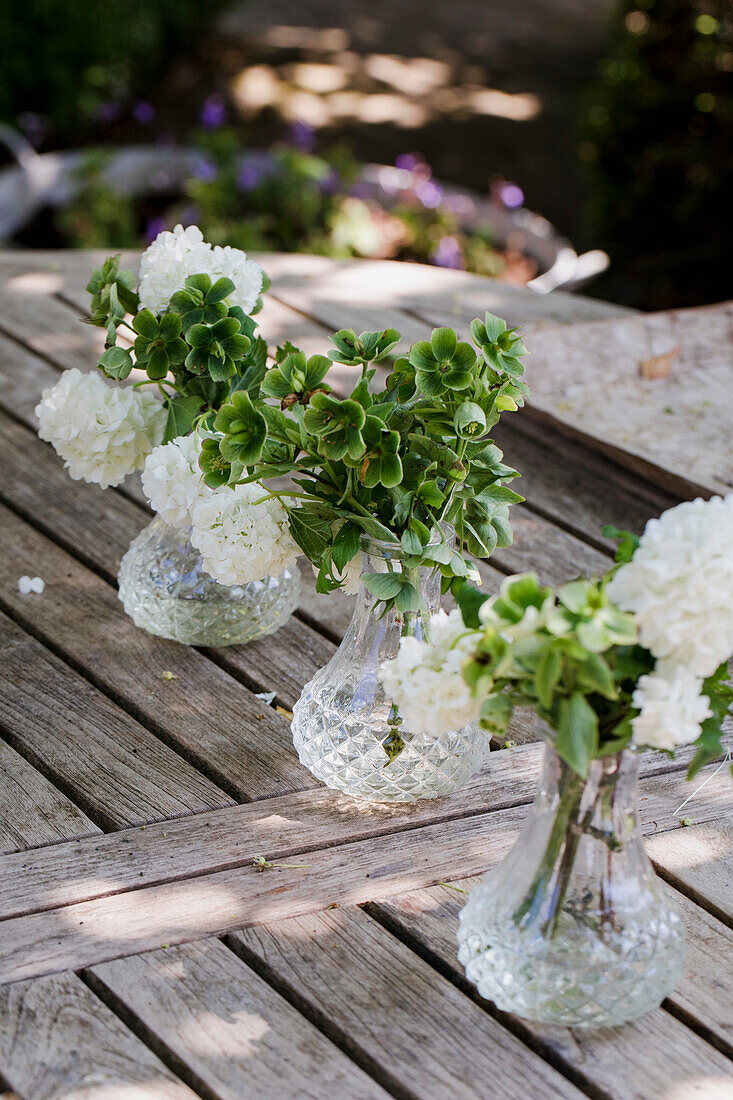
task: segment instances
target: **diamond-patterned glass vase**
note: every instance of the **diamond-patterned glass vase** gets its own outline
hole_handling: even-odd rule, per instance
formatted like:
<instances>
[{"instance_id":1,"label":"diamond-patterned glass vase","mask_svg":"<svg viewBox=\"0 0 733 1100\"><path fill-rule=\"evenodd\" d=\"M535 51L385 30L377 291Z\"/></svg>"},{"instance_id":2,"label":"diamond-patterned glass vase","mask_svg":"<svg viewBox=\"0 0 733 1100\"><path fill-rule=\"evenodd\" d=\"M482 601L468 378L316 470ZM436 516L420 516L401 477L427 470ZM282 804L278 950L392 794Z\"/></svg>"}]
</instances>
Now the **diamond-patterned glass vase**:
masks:
<instances>
[{"instance_id":1,"label":"diamond-patterned glass vase","mask_svg":"<svg viewBox=\"0 0 733 1100\"><path fill-rule=\"evenodd\" d=\"M401 802L447 795L478 771L489 750L489 736L472 725L436 737L413 733L404 724L397 708L386 695L378 673L380 663L396 655L401 636L427 637L430 615L440 607L440 576L437 570L422 569L416 578L426 607L420 612L400 615L393 611L386 613L362 584L350 626L332 660L307 684L294 708L292 727L294 743L301 762L326 785L356 797L383 802ZM401 550L396 544L363 539L362 572L402 571Z\"/></svg>"},{"instance_id":2,"label":"diamond-patterned glass vase","mask_svg":"<svg viewBox=\"0 0 733 1100\"><path fill-rule=\"evenodd\" d=\"M231 587L220 584L204 572L198 551L191 546L188 530L175 530L157 516L133 542L122 560L119 572L119 596L126 612L137 626L152 634L190 645L215 646L242 644L274 632L288 620L298 604L301 578L296 567L284 570L279 576Z\"/></svg>"},{"instance_id":3,"label":"diamond-patterned glass vase","mask_svg":"<svg viewBox=\"0 0 733 1100\"><path fill-rule=\"evenodd\" d=\"M458 957L480 994L502 1010L543 1023L572 1027L609 1027L627 1022L658 1006L681 977L685 950L685 928L664 884L656 877L643 847L636 807L637 755L630 751L592 761L586 781L569 769L548 742L540 788L528 820L509 855L475 887L460 917Z\"/></svg>"}]
</instances>

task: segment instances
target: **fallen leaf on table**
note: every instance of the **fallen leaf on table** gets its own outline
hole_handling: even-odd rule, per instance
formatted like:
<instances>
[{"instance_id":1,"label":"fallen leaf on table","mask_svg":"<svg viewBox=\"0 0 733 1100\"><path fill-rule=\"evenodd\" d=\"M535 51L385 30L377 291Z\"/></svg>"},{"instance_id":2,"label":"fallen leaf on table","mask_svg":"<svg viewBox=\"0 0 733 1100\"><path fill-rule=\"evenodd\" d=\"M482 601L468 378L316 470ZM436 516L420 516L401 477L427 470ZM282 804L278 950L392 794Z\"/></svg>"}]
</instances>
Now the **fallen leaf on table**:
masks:
<instances>
[{"instance_id":1,"label":"fallen leaf on table","mask_svg":"<svg viewBox=\"0 0 733 1100\"><path fill-rule=\"evenodd\" d=\"M657 379L665 377L669 374L672 362L680 352L680 347L679 345L665 353L658 355L652 356L640 362L638 370L639 376L646 379Z\"/></svg>"}]
</instances>

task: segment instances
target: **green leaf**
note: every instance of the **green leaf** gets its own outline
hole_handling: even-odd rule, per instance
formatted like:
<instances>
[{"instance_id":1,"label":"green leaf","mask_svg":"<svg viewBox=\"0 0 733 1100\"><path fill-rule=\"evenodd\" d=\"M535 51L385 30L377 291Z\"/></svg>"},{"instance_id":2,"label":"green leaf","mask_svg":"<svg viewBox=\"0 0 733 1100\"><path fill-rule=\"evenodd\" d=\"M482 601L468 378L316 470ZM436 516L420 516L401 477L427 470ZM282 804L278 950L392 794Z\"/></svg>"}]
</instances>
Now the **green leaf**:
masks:
<instances>
[{"instance_id":1,"label":"green leaf","mask_svg":"<svg viewBox=\"0 0 733 1100\"><path fill-rule=\"evenodd\" d=\"M397 596L405 583L401 573L386 572L388 573L366 573L361 576L368 590L377 600L384 601L392 599Z\"/></svg>"},{"instance_id":2,"label":"green leaf","mask_svg":"<svg viewBox=\"0 0 733 1100\"><path fill-rule=\"evenodd\" d=\"M181 436L188 435L192 429L193 424L201 409L201 400L195 396L182 396L178 395L167 400L168 412L166 426L162 442L167 443Z\"/></svg>"},{"instance_id":3,"label":"green leaf","mask_svg":"<svg viewBox=\"0 0 733 1100\"><path fill-rule=\"evenodd\" d=\"M98 361L98 365L105 375L116 380L122 380L128 377L133 367L133 361L129 351L120 347L114 346L105 351Z\"/></svg>"},{"instance_id":4,"label":"green leaf","mask_svg":"<svg viewBox=\"0 0 733 1100\"><path fill-rule=\"evenodd\" d=\"M550 644L540 659L535 676L535 686L540 705L548 710L551 706L554 690L560 678L562 667L562 655L557 647Z\"/></svg>"},{"instance_id":5,"label":"green leaf","mask_svg":"<svg viewBox=\"0 0 733 1100\"><path fill-rule=\"evenodd\" d=\"M423 606L423 600L418 590L412 583L406 582L401 587L395 598L395 609L402 614L413 613L419 611Z\"/></svg>"},{"instance_id":6,"label":"green leaf","mask_svg":"<svg viewBox=\"0 0 733 1100\"><path fill-rule=\"evenodd\" d=\"M334 539L332 551L332 558L338 572L342 574L346 566L360 550L361 529L355 524L347 522L341 526Z\"/></svg>"},{"instance_id":7,"label":"green leaf","mask_svg":"<svg viewBox=\"0 0 733 1100\"><path fill-rule=\"evenodd\" d=\"M288 509L289 524L292 537L312 563L319 565L321 557L325 549L331 544L332 536L331 525L327 520L303 508Z\"/></svg>"},{"instance_id":8,"label":"green leaf","mask_svg":"<svg viewBox=\"0 0 733 1100\"><path fill-rule=\"evenodd\" d=\"M456 578L451 586L451 591L461 612L465 626L477 630L480 626L479 609L490 597L486 594L480 592L473 586L461 578Z\"/></svg>"},{"instance_id":9,"label":"green leaf","mask_svg":"<svg viewBox=\"0 0 733 1100\"><path fill-rule=\"evenodd\" d=\"M598 717L582 693L574 692L570 697L561 701L555 748L559 756L581 777L586 778L590 761L597 755L599 744Z\"/></svg>"}]
</instances>

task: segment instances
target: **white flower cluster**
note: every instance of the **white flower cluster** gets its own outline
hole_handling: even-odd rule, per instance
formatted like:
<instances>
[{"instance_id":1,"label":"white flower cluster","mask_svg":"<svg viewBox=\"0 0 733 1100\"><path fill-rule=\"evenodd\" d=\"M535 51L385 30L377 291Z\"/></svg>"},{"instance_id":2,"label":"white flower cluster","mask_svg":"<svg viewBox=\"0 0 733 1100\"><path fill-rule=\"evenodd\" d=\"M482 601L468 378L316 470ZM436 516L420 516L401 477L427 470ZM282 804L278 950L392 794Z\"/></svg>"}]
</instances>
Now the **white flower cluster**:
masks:
<instances>
[{"instance_id":1,"label":"white flower cluster","mask_svg":"<svg viewBox=\"0 0 733 1100\"><path fill-rule=\"evenodd\" d=\"M433 736L452 730L457 731L478 720L481 703L473 697L462 675L463 665L472 653L481 634L467 629L463 623L460 611L455 609L447 613L441 610L430 618L430 643L411 637L402 637L398 655L380 666L380 678L388 695L398 707L408 730Z\"/></svg>"},{"instance_id":2,"label":"white flower cluster","mask_svg":"<svg viewBox=\"0 0 733 1100\"><path fill-rule=\"evenodd\" d=\"M288 567L294 565L300 552L290 533L286 510L276 498L261 501L265 490L258 482L215 491L198 501L191 512L192 526L191 543L200 551L204 570L220 583L232 586L259 580L268 575L276 576Z\"/></svg>"},{"instance_id":3,"label":"white flower cluster","mask_svg":"<svg viewBox=\"0 0 733 1100\"><path fill-rule=\"evenodd\" d=\"M229 247L213 247L204 240L201 230L195 226L184 228L178 224L173 231L162 231L141 257L138 289L141 308L147 308L157 315L166 311L172 295L183 287L186 279L193 274L207 274L215 281L224 275L235 283L235 290L228 300L230 304L240 306L246 314L251 314L263 284L263 270L257 263L249 259L245 252Z\"/></svg>"},{"instance_id":4,"label":"white flower cluster","mask_svg":"<svg viewBox=\"0 0 733 1100\"><path fill-rule=\"evenodd\" d=\"M147 458L142 474L142 487L152 507L170 527L187 528L191 526L191 512L197 502L212 495L212 490L206 486L198 463L200 444L197 434L193 433L156 448Z\"/></svg>"},{"instance_id":5,"label":"white flower cluster","mask_svg":"<svg viewBox=\"0 0 733 1100\"><path fill-rule=\"evenodd\" d=\"M733 495L683 503L648 523L632 560L620 568L608 586L608 595L620 609L634 613L638 624L640 642L659 661L653 674L641 678L633 702L642 712L634 721L634 742L666 749L696 740L700 733L700 724L709 715L708 700L700 694L703 682L733 651Z\"/></svg>"},{"instance_id":6,"label":"white flower cluster","mask_svg":"<svg viewBox=\"0 0 733 1100\"><path fill-rule=\"evenodd\" d=\"M42 399L34 411L40 423L39 436L52 444L65 463L73 479L97 483L103 488L120 484L129 474L142 467L151 450L159 444L163 436L167 414L162 404L148 392L120 386L112 387L107 385L100 374L86 374L74 368L63 373L58 383L42 392Z\"/></svg>"}]
</instances>

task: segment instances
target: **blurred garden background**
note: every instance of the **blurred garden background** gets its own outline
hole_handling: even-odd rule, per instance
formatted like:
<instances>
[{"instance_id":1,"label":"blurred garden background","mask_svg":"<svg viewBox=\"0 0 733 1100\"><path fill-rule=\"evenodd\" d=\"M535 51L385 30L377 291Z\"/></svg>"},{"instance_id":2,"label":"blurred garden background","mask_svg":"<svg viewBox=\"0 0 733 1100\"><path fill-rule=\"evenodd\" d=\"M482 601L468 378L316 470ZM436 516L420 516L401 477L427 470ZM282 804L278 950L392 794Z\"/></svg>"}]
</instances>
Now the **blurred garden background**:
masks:
<instances>
[{"instance_id":1,"label":"blurred garden background","mask_svg":"<svg viewBox=\"0 0 733 1100\"><path fill-rule=\"evenodd\" d=\"M728 0L454 0L208 0L3 0L0 12L0 246L132 248L179 222L199 224L209 241L251 249L410 259L470 270L545 291L562 285L645 310L699 304L733 297L729 246L733 36L733 7Z\"/></svg>"}]
</instances>

